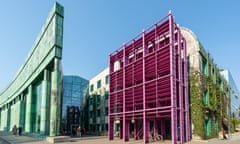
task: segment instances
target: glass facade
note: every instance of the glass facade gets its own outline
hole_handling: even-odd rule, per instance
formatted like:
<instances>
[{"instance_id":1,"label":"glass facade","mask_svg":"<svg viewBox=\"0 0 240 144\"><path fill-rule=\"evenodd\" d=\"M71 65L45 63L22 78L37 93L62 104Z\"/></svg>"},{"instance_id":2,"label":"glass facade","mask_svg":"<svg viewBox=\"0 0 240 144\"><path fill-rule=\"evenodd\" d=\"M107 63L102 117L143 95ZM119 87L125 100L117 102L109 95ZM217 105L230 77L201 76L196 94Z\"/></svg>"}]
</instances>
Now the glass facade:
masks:
<instances>
[{"instance_id":1,"label":"glass facade","mask_svg":"<svg viewBox=\"0 0 240 144\"><path fill-rule=\"evenodd\" d=\"M64 76L63 79L63 89L62 108L62 114L61 127L62 131L66 134L70 134L72 133L72 129L76 127L81 124L80 120L81 116L81 110L83 103L84 96L86 95L87 91L88 84L88 80L85 79L77 76Z\"/></svg>"}]
</instances>

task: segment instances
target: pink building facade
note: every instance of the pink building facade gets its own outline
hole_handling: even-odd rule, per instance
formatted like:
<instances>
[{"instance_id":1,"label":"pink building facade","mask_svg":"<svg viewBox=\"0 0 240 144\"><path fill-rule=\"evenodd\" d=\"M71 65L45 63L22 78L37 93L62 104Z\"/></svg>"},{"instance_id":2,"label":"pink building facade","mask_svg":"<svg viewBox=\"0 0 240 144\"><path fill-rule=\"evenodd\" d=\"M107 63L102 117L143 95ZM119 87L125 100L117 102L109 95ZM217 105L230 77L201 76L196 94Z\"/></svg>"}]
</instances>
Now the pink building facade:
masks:
<instances>
[{"instance_id":1,"label":"pink building facade","mask_svg":"<svg viewBox=\"0 0 240 144\"><path fill-rule=\"evenodd\" d=\"M171 139L173 144L178 142L182 143L190 140L189 102L188 91L188 65L186 47L186 42L181 33L180 29L176 24L171 13L169 14L151 27L143 32L131 41L127 43L122 47L110 55L110 81L109 100L108 104L109 108L109 114L108 119L109 127L108 132L109 140L114 140L114 124L117 120L119 127L119 137L125 141L129 141L130 137L136 139L143 139L143 143L147 143L158 138L159 136L165 139Z\"/></svg>"}]
</instances>

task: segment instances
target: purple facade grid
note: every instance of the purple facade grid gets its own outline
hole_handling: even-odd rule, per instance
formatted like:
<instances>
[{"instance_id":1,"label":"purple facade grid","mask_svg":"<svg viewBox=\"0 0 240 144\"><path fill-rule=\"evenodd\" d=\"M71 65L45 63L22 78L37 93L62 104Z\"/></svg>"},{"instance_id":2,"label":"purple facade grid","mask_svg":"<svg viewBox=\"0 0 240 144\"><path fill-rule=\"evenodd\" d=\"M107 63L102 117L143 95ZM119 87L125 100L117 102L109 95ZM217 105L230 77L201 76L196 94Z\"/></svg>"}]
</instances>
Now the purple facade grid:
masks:
<instances>
[{"instance_id":1,"label":"purple facade grid","mask_svg":"<svg viewBox=\"0 0 240 144\"><path fill-rule=\"evenodd\" d=\"M190 140L189 113L188 86L187 64L186 45L186 40L182 37L180 29L174 22L173 16L170 12L167 16L135 38L131 41L127 43L120 49L111 54L110 55L110 81L109 100L108 104L109 108L109 117L108 115L109 126L108 135L110 140L114 140L114 124L117 120L119 124L119 136L125 141L129 141L132 132L134 139L143 139L144 144L156 139L156 135L161 135L164 139L171 138L173 144L178 142L182 143ZM171 132L168 131L170 126Z\"/></svg>"}]
</instances>

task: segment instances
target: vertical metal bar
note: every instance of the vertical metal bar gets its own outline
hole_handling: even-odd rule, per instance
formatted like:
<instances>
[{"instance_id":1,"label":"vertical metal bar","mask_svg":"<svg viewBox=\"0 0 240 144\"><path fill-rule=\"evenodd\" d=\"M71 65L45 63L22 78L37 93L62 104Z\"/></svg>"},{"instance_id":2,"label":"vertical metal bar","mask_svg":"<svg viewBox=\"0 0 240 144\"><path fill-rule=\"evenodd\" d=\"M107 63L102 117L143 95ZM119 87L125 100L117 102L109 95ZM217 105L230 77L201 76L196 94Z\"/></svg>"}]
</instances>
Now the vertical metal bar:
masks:
<instances>
[{"instance_id":1,"label":"vertical metal bar","mask_svg":"<svg viewBox=\"0 0 240 144\"><path fill-rule=\"evenodd\" d=\"M183 43L184 57L184 77L185 83L184 81L185 86L184 84L185 92L185 119L186 135L186 141L190 141L190 126L189 111L189 100L188 79L189 78L188 71L188 65L187 50L186 41L187 40L183 39Z\"/></svg>"},{"instance_id":2,"label":"vertical metal bar","mask_svg":"<svg viewBox=\"0 0 240 144\"><path fill-rule=\"evenodd\" d=\"M125 110L126 104L124 103L126 103L125 99L126 95L125 92L126 94L125 85L125 75L126 77L125 70L126 54L126 46L124 43L123 48L123 59L122 57L123 61L123 71L122 73L123 77L122 75L123 79L123 135L124 141L128 141L128 124L126 118L126 108Z\"/></svg>"},{"instance_id":3,"label":"vertical metal bar","mask_svg":"<svg viewBox=\"0 0 240 144\"><path fill-rule=\"evenodd\" d=\"M154 60L155 64L155 73L156 81L155 79L156 87L156 103L155 101L156 107L159 107L158 102L158 83L157 85L158 81L158 74L157 70L158 72L157 61L157 51L158 47L156 48L157 34L157 24L155 24L155 29L154 27L155 33L154 43L155 51L155 55L153 56L155 56ZM157 118L158 114L158 112L156 115Z\"/></svg>"},{"instance_id":4,"label":"vertical metal bar","mask_svg":"<svg viewBox=\"0 0 240 144\"><path fill-rule=\"evenodd\" d=\"M145 89L145 32L143 29L142 36L142 40L143 56L143 139L144 143L147 143L148 141L147 133L147 129L146 124L147 126L147 122L146 118L147 120L146 113L146 104Z\"/></svg>"},{"instance_id":5,"label":"vertical metal bar","mask_svg":"<svg viewBox=\"0 0 240 144\"><path fill-rule=\"evenodd\" d=\"M113 65L111 65L111 60L112 56L110 54L109 57L109 82L110 80L109 87L109 92L108 105L109 109L108 107L108 122L109 126L108 131L108 138L109 140L113 140L114 138L113 134L114 132L114 120L112 120L112 116L113 117L111 112L112 106L111 108L111 103L112 99L111 98L112 96L111 87L113 83L111 82L112 70Z\"/></svg>"},{"instance_id":6,"label":"vertical metal bar","mask_svg":"<svg viewBox=\"0 0 240 144\"><path fill-rule=\"evenodd\" d=\"M183 96L184 98L182 88L183 88L182 75L183 74L182 71L182 65L181 50L181 40L180 31L178 27L177 29L177 34L178 36L177 41L178 55L177 60L178 58L178 72L179 88L179 104L180 110L179 108L180 116L180 142L183 143L184 135L184 119L183 114L184 116L183 111Z\"/></svg>"},{"instance_id":7,"label":"vertical metal bar","mask_svg":"<svg viewBox=\"0 0 240 144\"><path fill-rule=\"evenodd\" d=\"M174 41L173 36L174 28L173 17L170 11L168 16L169 18L169 33L170 51L170 65L171 87L171 120L172 144L176 144L177 142L177 120L176 103L176 86L175 68L175 64L174 45Z\"/></svg>"}]
</instances>

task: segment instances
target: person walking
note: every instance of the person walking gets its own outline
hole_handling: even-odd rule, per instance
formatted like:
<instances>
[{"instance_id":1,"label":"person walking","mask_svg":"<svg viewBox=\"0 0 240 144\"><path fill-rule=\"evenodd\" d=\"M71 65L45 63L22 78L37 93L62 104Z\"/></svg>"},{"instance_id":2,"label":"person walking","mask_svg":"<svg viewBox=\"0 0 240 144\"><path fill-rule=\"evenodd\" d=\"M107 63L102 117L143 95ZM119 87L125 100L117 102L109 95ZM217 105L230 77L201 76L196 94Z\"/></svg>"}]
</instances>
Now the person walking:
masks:
<instances>
[{"instance_id":1,"label":"person walking","mask_svg":"<svg viewBox=\"0 0 240 144\"><path fill-rule=\"evenodd\" d=\"M22 131L22 127L20 125L18 128L18 135L21 136Z\"/></svg>"},{"instance_id":2,"label":"person walking","mask_svg":"<svg viewBox=\"0 0 240 144\"><path fill-rule=\"evenodd\" d=\"M80 137L81 137L81 129L80 125L77 129L77 136Z\"/></svg>"},{"instance_id":3,"label":"person walking","mask_svg":"<svg viewBox=\"0 0 240 144\"><path fill-rule=\"evenodd\" d=\"M14 127L12 129L12 134L15 135L17 134L17 128L15 124Z\"/></svg>"}]
</instances>

